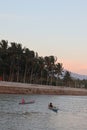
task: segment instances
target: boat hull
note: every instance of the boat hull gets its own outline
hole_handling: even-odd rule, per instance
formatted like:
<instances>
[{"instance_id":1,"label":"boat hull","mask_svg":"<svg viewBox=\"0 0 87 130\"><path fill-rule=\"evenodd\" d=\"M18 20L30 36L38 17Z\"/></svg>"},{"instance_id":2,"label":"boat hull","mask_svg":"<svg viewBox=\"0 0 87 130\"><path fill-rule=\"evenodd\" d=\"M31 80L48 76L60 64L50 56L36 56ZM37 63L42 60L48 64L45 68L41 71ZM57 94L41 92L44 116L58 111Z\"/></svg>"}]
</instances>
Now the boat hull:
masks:
<instances>
[{"instance_id":1,"label":"boat hull","mask_svg":"<svg viewBox=\"0 0 87 130\"><path fill-rule=\"evenodd\" d=\"M20 105L31 104L35 103L35 101L28 101L30 102L26 102L22 103L22 102L19 103Z\"/></svg>"},{"instance_id":2,"label":"boat hull","mask_svg":"<svg viewBox=\"0 0 87 130\"><path fill-rule=\"evenodd\" d=\"M56 107L48 107L49 109L57 113L58 112L58 108Z\"/></svg>"}]
</instances>

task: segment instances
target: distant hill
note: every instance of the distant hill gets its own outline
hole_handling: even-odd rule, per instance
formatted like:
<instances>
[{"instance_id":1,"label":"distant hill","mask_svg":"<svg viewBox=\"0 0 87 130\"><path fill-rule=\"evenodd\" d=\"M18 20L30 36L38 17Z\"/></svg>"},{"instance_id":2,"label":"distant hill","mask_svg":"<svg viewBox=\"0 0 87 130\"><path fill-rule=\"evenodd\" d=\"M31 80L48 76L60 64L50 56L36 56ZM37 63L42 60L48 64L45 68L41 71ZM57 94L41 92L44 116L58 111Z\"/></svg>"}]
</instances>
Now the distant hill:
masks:
<instances>
[{"instance_id":1,"label":"distant hill","mask_svg":"<svg viewBox=\"0 0 87 130\"><path fill-rule=\"evenodd\" d=\"M77 79L83 80L83 79L87 80L87 75L83 75L75 73L69 71L72 78ZM64 70L63 75L64 76L66 71L67 70Z\"/></svg>"},{"instance_id":2,"label":"distant hill","mask_svg":"<svg viewBox=\"0 0 87 130\"><path fill-rule=\"evenodd\" d=\"M87 75L83 75L75 73L72 73L71 71L71 77L74 77L72 78L83 80L83 79L87 80Z\"/></svg>"}]
</instances>

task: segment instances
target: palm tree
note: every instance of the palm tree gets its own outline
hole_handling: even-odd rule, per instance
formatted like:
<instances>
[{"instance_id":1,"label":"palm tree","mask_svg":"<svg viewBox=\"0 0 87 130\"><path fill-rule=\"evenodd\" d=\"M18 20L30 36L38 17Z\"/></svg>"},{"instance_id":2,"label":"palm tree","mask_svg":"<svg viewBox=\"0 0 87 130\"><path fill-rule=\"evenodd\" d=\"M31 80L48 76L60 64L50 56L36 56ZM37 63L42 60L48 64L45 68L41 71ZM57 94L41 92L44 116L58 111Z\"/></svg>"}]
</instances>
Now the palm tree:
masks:
<instances>
[{"instance_id":1,"label":"palm tree","mask_svg":"<svg viewBox=\"0 0 87 130\"><path fill-rule=\"evenodd\" d=\"M6 74L7 76L8 66L8 41L2 40L0 43L0 62L1 60L0 65L1 67L3 80L5 80Z\"/></svg>"},{"instance_id":2,"label":"palm tree","mask_svg":"<svg viewBox=\"0 0 87 130\"><path fill-rule=\"evenodd\" d=\"M24 82L26 82L26 77L29 72L30 72L31 77L32 78L33 69L32 66L29 65L33 63L33 60L35 56L34 51L31 51L27 48L25 48L24 51L25 61L25 65L24 78ZM30 66L31 70L29 68ZM31 79L31 80L32 80L33 79Z\"/></svg>"},{"instance_id":3,"label":"palm tree","mask_svg":"<svg viewBox=\"0 0 87 130\"><path fill-rule=\"evenodd\" d=\"M20 79L20 75L21 65L22 61L21 63L22 59L23 53L22 45L21 44L17 44L17 48L16 59L17 73L17 81L18 83Z\"/></svg>"},{"instance_id":4,"label":"palm tree","mask_svg":"<svg viewBox=\"0 0 87 130\"><path fill-rule=\"evenodd\" d=\"M10 81L14 81L15 74L17 70L16 69L16 65L17 51L17 43L13 42L10 43L11 45L8 49L10 61L11 61L10 64L10 74L9 79Z\"/></svg>"},{"instance_id":5,"label":"palm tree","mask_svg":"<svg viewBox=\"0 0 87 130\"><path fill-rule=\"evenodd\" d=\"M57 86L58 84L59 79L60 80L59 76L61 76L63 71L63 67L62 63L57 63L55 66L55 74L57 75L56 84Z\"/></svg>"},{"instance_id":6,"label":"palm tree","mask_svg":"<svg viewBox=\"0 0 87 130\"><path fill-rule=\"evenodd\" d=\"M64 76L63 80L66 86L70 86L70 81L71 83L72 79L69 71L66 71Z\"/></svg>"},{"instance_id":7,"label":"palm tree","mask_svg":"<svg viewBox=\"0 0 87 130\"><path fill-rule=\"evenodd\" d=\"M30 84L33 80L33 76L34 70L36 63L37 59L36 61L35 52L34 51L30 51L29 60L29 64L30 70L29 68L30 74Z\"/></svg>"},{"instance_id":8,"label":"palm tree","mask_svg":"<svg viewBox=\"0 0 87 130\"><path fill-rule=\"evenodd\" d=\"M52 86L52 82L54 75L54 71L55 63L57 59L53 56L48 56L50 57L45 56L47 57L44 57L45 61L45 67L47 71L47 83L48 85L48 81L51 76L51 84Z\"/></svg>"},{"instance_id":9,"label":"palm tree","mask_svg":"<svg viewBox=\"0 0 87 130\"><path fill-rule=\"evenodd\" d=\"M44 58L43 57L39 57L38 62L39 62L39 66L40 70L39 71L40 73L41 85L42 83L43 72L45 65Z\"/></svg>"},{"instance_id":10,"label":"palm tree","mask_svg":"<svg viewBox=\"0 0 87 130\"><path fill-rule=\"evenodd\" d=\"M44 56L45 64L45 68L47 72L47 84L48 86L49 74L50 63L50 59L47 55L45 58Z\"/></svg>"}]
</instances>

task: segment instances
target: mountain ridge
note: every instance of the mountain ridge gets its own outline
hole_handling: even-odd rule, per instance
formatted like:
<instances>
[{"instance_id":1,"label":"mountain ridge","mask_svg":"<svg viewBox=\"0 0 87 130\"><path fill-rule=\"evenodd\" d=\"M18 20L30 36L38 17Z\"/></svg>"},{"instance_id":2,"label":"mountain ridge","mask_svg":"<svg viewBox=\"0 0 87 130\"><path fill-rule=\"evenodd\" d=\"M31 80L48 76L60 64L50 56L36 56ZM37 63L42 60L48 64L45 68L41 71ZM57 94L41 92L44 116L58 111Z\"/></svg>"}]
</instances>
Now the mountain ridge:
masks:
<instances>
[{"instance_id":1,"label":"mountain ridge","mask_svg":"<svg viewBox=\"0 0 87 130\"><path fill-rule=\"evenodd\" d=\"M76 73L70 72L71 76L72 77L76 79L78 79L83 80L83 79L87 80L87 75L83 75Z\"/></svg>"},{"instance_id":2,"label":"mountain ridge","mask_svg":"<svg viewBox=\"0 0 87 130\"><path fill-rule=\"evenodd\" d=\"M87 75L84 75L72 72L67 70L64 70L64 75L66 71L68 71L70 74L72 78L77 79L83 80L83 79L87 80Z\"/></svg>"}]
</instances>

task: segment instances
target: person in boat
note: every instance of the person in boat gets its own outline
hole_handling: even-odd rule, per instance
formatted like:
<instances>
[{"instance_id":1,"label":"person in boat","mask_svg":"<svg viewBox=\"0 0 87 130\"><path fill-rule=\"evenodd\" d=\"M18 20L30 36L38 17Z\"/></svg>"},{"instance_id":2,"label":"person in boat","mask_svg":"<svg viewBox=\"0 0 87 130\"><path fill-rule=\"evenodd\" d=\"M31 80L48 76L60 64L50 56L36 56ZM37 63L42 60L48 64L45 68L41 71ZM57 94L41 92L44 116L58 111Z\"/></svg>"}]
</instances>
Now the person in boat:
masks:
<instances>
[{"instance_id":1,"label":"person in boat","mask_svg":"<svg viewBox=\"0 0 87 130\"><path fill-rule=\"evenodd\" d=\"M23 97L21 102L24 104L25 102L24 98Z\"/></svg>"},{"instance_id":2,"label":"person in boat","mask_svg":"<svg viewBox=\"0 0 87 130\"><path fill-rule=\"evenodd\" d=\"M49 108L53 108L53 105L50 101Z\"/></svg>"}]
</instances>

